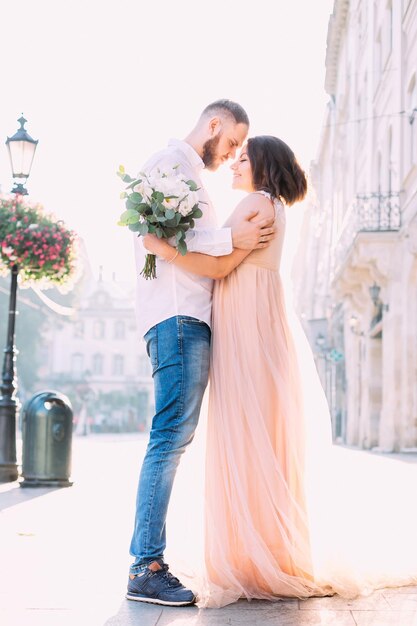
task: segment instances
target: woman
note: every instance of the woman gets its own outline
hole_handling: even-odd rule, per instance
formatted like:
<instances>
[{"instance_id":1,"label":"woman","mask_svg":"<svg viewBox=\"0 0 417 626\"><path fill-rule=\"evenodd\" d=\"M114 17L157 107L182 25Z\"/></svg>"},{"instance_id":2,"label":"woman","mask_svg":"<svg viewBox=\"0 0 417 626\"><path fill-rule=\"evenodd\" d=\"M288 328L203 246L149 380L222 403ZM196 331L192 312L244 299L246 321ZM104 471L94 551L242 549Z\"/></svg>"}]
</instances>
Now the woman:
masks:
<instances>
[{"instance_id":1,"label":"woman","mask_svg":"<svg viewBox=\"0 0 417 626\"><path fill-rule=\"evenodd\" d=\"M200 606L222 606L243 597L271 599L278 596L306 597L337 592L349 597L388 584L406 584L412 582L413 576L397 572L396 582L387 573L356 568L352 551L334 553L339 547L332 541L329 503L316 497L330 471L324 463L331 445L328 414L314 367L302 378L293 334L288 321L279 269L285 234L286 208L306 197L307 180L291 149L282 140L269 136L250 138L233 167L233 187L249 193L236 208L226 226L255 206L259 209L258 220L274 213L277 236L268 247L250 252L236 249L230 256L217 258L195 253L180 255L165 241L147 236L144 243L148 250L186 270L219 279L214 288L212 329L213 334L207 440L205 554L207 585L200 592ZM308 384L315 389L315 400L310 402ZM314 406L313 417L306 418L306 407ZM304 344L302 359L312 358ZM413 573L417 581L417 563Z\"/></svg>"}]
</instances>

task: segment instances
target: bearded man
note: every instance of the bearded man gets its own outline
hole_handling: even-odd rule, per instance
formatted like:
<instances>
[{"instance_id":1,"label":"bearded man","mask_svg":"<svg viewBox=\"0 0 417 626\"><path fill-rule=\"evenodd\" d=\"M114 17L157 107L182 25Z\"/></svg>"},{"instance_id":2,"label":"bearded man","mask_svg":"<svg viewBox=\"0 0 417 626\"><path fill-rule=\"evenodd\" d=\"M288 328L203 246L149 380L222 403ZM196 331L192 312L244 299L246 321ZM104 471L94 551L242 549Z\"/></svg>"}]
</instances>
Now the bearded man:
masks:
<instances>
[{"instance_id":1,"label":"bearded man","mask_svg":"<svg viewBox=\"0 0 417 626\"><path fill-rule=\"evenodd\" d=\"M134 236L137 277L137 321L140 333L144 337L153 372L155 400L155 409L148 446L141 470L137 494L135 524L130 550L134 560L131 566L126 597L131 600L176 606L190 605L195 602L194 592L184 587L170 572L164 558L166 543L166 517L174 479L181 456L194 437L204 392L208 381L211 329L210 331L213 280L186 272L163 260L157 258L157 279L145 280L140 274L147 253L140 237ZM256 223L250 222L257 212L248 213L234 228L217 228L215 212L200 178L200 171L204 168L214 171L236 154L237 148L241 147L248 133L249 121L247 114L240 105L229 100L218 100L205 107L196 125L184 140L171 140L167 148L152 156L141 171L149 175L158 168L162 173L174 167L188 178L196 182L203 216L197 220L195 228L187 233L187 250L218 256L230 254L234 248L249 249L263 247L273 236L272 219Z\"/></svg>"}]
</instances>

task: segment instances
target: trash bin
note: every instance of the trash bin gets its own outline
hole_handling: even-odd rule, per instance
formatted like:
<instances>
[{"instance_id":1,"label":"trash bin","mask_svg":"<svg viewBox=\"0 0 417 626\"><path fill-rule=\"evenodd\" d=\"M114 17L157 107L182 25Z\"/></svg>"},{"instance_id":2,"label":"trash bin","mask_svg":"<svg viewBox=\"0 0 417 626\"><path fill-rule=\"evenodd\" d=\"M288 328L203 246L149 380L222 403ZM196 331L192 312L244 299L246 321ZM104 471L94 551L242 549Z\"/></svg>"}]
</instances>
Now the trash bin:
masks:
<instances>
[{"instance_id":1,"label":"trash bin","mask_svg":"<svg viewBox=\"0 0 417 626\"><path fill-rule=\"evenodd\" d=\"M64 394L54 391L43 391L37 393L26 402L22 411L22 473L23 479L19 486L24 487L43 487L47 486L67 487L73 484L69 479L71 472L72 429L73 412L70 401Z\"/></svg>"}]
</instances>

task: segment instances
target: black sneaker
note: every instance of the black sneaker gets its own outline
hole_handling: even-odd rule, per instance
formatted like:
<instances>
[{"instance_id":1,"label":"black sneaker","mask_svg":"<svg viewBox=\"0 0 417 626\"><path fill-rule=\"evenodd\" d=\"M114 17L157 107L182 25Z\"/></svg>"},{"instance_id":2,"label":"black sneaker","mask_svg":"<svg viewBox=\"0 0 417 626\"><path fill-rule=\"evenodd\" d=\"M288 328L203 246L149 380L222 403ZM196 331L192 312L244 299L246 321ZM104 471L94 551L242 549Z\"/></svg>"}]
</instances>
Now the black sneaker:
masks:
<instances>
[{"instance_id":1,"label":"black sneaker","mask_svg":"<svg viewBox=\"0 0 417 626\"><path fill-rule=\"evenodd\" d=\"M196 598L193 592L182 585L179 580L170 573L168 565L158 561L154 561L144 571L139 574L129 576L126 598L130 600L152 603L171 606L183 606L195 604Z\"/></svg>"}]
</instances>

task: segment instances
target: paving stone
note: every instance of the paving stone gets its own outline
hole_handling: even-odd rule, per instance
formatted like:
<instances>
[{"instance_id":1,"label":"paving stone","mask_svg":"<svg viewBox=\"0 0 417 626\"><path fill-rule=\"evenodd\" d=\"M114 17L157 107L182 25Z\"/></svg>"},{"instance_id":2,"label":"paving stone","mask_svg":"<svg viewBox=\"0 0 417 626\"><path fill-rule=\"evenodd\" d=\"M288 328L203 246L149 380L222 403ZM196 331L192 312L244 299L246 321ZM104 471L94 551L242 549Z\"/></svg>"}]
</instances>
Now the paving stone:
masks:
<instances>
[{"instance_id":1,"label":"paving stone","mask_svg":"<svg viewBox=\"0 0 417 626\"><path fill-rule=\"evenodd\" d=\"M272 601L264 600L251 600L241 599L235 603L226 606L222 609L225 610L236 611L234 610L247 611L270 610L272 608L278 611L288 609L298 610L299 606L298 605L299 601L295 598L283 598ZM216 609L209 609L212 611Z\"/></svg>"},{"instance_id":2,"label":"paving stone","mask_svg":"<svg viewBox=\"0 0 417 626\"><path fill-rule=\"evenodd\" d=\"M18 489L16 484L0 486L0 581L0 626L270 626L386 626L417 626L417 586L381 590L369 596L348 600L336 596L329 598L312 598L307 600L285 599L274 601L242 600L221 609L176 608L131 602L124 599L129 562L128 547L131 531L140 452L145 450L146 438L121 441L116 436L105 441L98 438L75 439L74 462L76 480L73 488L32 493ZM17 582L23 577L31 581L22 596ZM173 537L180 531L173 529Z\"/></svg>"},{"instance_id":3,"label":"paving stone","mask_svg":"<svg viewBox=\"0 0 417 626\"><path fill-rule=\"evenodd\" d=\"M163 611L162 607L155 605L124 600L121 605L117 614L103 622L104 626L156 626Z\"/></svg>"},{"instance_id":4,"label":"paving stone","mask_svg":"<svg viewBox=\"0 0 417 626\"><path fill-rule=\"evenodd\" d=\"M32 609L20 610L16 608L12 610L0 610L0 622L1 626L73 626L77 625L82 626L103 626L105 617L96 609L86 608L82 611L49 609L44 610ZM150 626L156 626L153 622ZM147 623L142 626L149 626Z\"/></svg>"},{"instance_id":5,"label":"paving stone","mask_svg":"<svg viewBox=\"0 0 417 626\"><path fill-rule=\"evenodd\" d=\"M417 626L417 611L377 611L352 611L356 626Z\"/></svg>"},{"instance_id":6,"label":"paving stone","mask_svg":"<svg viewBox=\"0 0 417 626\"><path fill-rule=\"evenodd\" d=\"M389 609L390 607L381 589L367 596L362 596L352 599L346 599L336 595L331 597L315 598L309 598L305 600L300 600L299 604L300 610L313 609L346 610L366 610Z\"/></svg>"},{"instance_id":7,"label":"paving stone","mask_svg":"<svg viewBox=\"0 0 417 626\"><path fill-rule=\"evenodd\" d=\"M239 608L235 610L226 607L222 609L201 609L197 615L190 613L178 613L164 609L157 626L265 626L279 624L279 626L336 626L356 626L350 611L300 611L289 609L285 609L278 611L274 608L246 611Z\"/></svg>"},{"instance_id":8,"label":"paving stone","mask_svg":"<svg viewBox=\"0 0 417 626\"><path fill-rule=\"evenodd\" d=\"M401 594L393 590L389 590L384 592L384 596L388 603L390 608L396 610L413 610L417 611L417 593Z\"/></svg>"}]
</instances>

